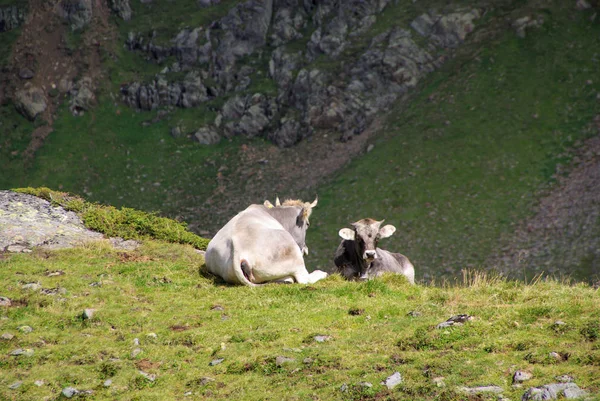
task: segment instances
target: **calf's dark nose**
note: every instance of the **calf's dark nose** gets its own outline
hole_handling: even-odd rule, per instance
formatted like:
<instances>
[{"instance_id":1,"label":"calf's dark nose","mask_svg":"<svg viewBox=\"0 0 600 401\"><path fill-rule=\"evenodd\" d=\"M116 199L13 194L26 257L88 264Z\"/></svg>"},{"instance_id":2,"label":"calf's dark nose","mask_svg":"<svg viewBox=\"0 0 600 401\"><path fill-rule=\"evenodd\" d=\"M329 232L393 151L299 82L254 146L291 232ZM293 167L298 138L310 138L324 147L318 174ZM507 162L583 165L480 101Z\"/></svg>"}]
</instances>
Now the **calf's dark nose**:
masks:
<instances>
[{"instance_id":1,"label":"calf's dark nose","mask_svg":"<svg viewBox=\"0 0 600 401\"><path fill-rule=\"evenodd\" d=\"M368 250L364 252L364 259L375 259L377 257L376 252L377 251L372 250Z\"/></svg>"}]
</instances>

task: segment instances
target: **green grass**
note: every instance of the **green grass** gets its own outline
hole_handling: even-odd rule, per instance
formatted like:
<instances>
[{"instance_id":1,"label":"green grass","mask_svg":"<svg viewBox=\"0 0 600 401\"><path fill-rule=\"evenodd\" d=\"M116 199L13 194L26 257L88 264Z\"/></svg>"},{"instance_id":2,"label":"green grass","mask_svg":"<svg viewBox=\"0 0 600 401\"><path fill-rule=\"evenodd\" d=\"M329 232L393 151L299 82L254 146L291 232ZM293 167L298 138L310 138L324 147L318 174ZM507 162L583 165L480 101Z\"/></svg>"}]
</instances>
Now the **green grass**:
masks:
<instances>
[{"instance_id":1,"label":"green grass","mask_svg":"<svg viewBox=\"0 0 600 401\"><path fill-rule=\"evenodd\" d=\"M12 333L12 341L0 340L0 399L13 400L56 399L65 386L94 391L92 399L149 400L178 399L191 392L190 398L253 400L310 399L465 400L457 388L494 384L502 387L507 398L518 399L528 387L552 383L557 375L570 374L579 386L594 394L600 393L600 379L597 374L600 361L598 291L587 286L541 280L530 284L494 279L477 273L467 277L461 285L450 287L410 286L403 278L391 276L364 283L348 283L334 276L313 285L271 285L255 288L225 286L200 274L202 259L191 247L148 241L140 250L127 253L112 250L101 244L73 250L12 255L5 254L0 261L0 281L5 284L1 295L12 299L13 307L2 307L2 333ZM463 326L440 330L434 326L457 313L468 313L476 318ZM511 387L511 375L518 369L530 371L535 376L521 388ZM393 390L387 390L380 382L397 370L405 381ZM22 289L23 283L38 282L46 289L61 288L54 296ZM33 357L8 355L17 348L33 348ZM547 356L551 351L570 356L561 362ZM275 363L278 355L294 359L280 367ZM331 335L331 340L321 343L314 341L315 335ZM85 308L96 309L91 319L81 318ZM141 375L140 370L157 376L153 382ZM21 333L18 328L27 325L33 328L32 333ZM445 387L438 387L433 379L443 377ZM16 380L24 383L16 390L8 389ZM217 366L208 366L217 357L225 360ZM371 382L372 388L361 387L360 382ZM62 275L48 276L48 272L63 271ZM113 380L110 387L102 386L106 379ZM410 311L420 311L420 316L410 317ZM142 350L138 355L131 355L135 348ZM45 382L39 387L34 384L37 379ZM346 383L348 392L339 390ZM567 324L554 325L558 319Z\"/></svg>"},{"instance_id":2,"label":"green grass","mask_svg":"<svg viewBox=\"0 0 600 401\"><path fill-rule=\"evenodd\" d=\"M537 191L552 182L556 164L569 162L568 150L578 141L594 134L587 127L596 113L597 95L600 85L595 78L597 62L589 51L600 33L600 25L589 22L586 14L564 17L557 13L547 16L544 28L529 32L525 39L519 39L511 32L485 47L476 58L457 58L424 82L418 95L406 106L399 105L391 111L372 152L355 160L337 177L319 189L319 209L315 211L314 222L308 236L315 268L331 268L334 249L341 240L336 236L339 229L364 217L383 219L399 228L395 235L381 243L381 247L404 253L416 264L417 277L428 279L437 276L455 277L462 268L480 268L501 237L511 232L519 220L527 216L538 195ZM576 18L574 23L564 18Z\"/></svg>"},{"instance_id":3,"label":"green grass","mask_svg":"<svg viewBox=\"0 0 600 401\"><path fill-rule=\"evenodd\" d=\"M104 234L109 237L120 237L126 240L156 239L175 243L188 244L202 250L206 249L209 240L200 237L188 231L185 224L168 218L160 217L155 214L124 207L120 209L114 207L89 203L79 197L41 187L43 188L25 188L15 189L15 191L40 197L56 205L78 214L87 228Z\"/></svg>"}]
</instances>

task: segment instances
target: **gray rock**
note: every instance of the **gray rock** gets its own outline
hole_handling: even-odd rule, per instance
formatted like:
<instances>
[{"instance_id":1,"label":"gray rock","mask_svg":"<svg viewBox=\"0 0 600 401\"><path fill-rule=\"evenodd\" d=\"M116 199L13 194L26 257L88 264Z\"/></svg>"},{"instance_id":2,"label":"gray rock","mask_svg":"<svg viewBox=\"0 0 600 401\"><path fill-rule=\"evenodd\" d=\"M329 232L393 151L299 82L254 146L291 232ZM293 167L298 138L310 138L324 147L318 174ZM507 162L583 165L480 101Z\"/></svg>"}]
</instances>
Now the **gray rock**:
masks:
<instances>
[{"instance_id":1,"label":"gray rock","mask_svg":"<svg viewBox=\"0 0 600 401\"><path fill-rule=\"evenodd\" d=\"M208 377L203 377L198 381L199 385L204 386L210 383L215 381L215 379Z\"/></svg>"},{"instance_id":2,"label":"gray rock","mask_svg":"<svg viewBox=\"0 0 600 401\"><path fill-rule=\"evenodd\" d=\"M136 357L141 353L143 352L141 348L137 348L133 349L130 355L131 355L131 358L135 358Z\"/></svg>"},{"instance_id":3,"label":"gray rock","mask_svg":"<svg viewBox=\"0 0 600 401\"><path fill-rule=\"evenodd\" d=\"M33 331L33 328L29 326L25 325L17 328L20 332L25 334L30 333Z\"/></svg>"},{"instance_id":4,"label":"gray rock","mask_svg":"<svg viewBox=\"0 0 600 401\"><path fill-rule=\"evenodd\" d=\"M275 361L276 365L276 366L281 367L284 365L294 362L296 361L294 360L296 359L283 356L278 356Z\"/></svg>"},{"instance_id":5,"label":"gray rock","mask_svg":"<svg viewBox=\"0 0 600 401\"><path fill-rule=\"evenodd\" d=\"M139 370L141 371L138 371L139 374L147 379L148 381L153 382L156 380L156 375L154 374L150 374L146 372Z\"/></svg>"},{"instance_id":6,"label":"gray rock","mask_svg":"<svg viewBox=\"0 0 600 401\"><path fill-rule=\"evenodd\" d=\"M0 7L0 33L3 32L9 31L18 27L24 22L26 14L25 8L15 5L9 5L11 6Z\"/></svg>"},{"instance_id":7,"label":"gray rock","mask_svg":"<svg viewBox=\"0 0 600 401\"><path fill-rule=\"evenodd\" d=\"M34 350L29 348L25 348L27 349L17 349L10 352L10 355L13 356L23 356L30 357L34 355Z\"/></svg>"},{"instance_id":8,"label":"gray rock","mask_svg":"<svg viewBox=\"0 0 600 401\"><path fill-rule=\"evenodd\" d=\"M580 388L574 383L556 383L554 384L550 384L539 387L533 387L528 389L523 395L521 399L523 401L533 400L534 401L551 400L556 399L562 396L566 399L575 399L585 397L588 393Z\"/></svg>"},{"instance_id":9,"label":"gray rock","mask_svg":"<svg viewBox=\"0 0 600 401\"><path fill-rule=\"evenodd\" d=\"M209 364L209 366L215 366L223 362L224 360L224 358L219 358L212 360Z\"/></svg>"},{"instance_id":10,"label":"gray rock","mask_svg":"<svg viewBox=\"0 0 600 401\"><path fill-rule=\"evenodd\" d=\"M0 337L3 340L9 341L13 339L14 337L14 335L10 333L3 333Z\"/></svg>"},{"instance_id":11,"label":"gray rock","mask_svg":"<svg viewBox=\"0 0 600 401\"><path fill-rule=\"evenodd\" d=\"M30 247L39 247L49 249L59 249L73 247L89 241L99 240L103 238L102 234L86 229L81 220L74 212L66 211L61 207L52 205L47 201L35 196L8 191L0 191L0 218L4 223L0 226L0 250L4 250L14 244L26 244Z\"/></svg>"},{"instance_id":12,"label":"gray rock","mask_svg":"<svg viewBox=\"0 0 600 401\"><path fill-rule=\"evenodd\" d=\"M29 283L22 285L22 287L21 288L25 290L37 291L41 289L43 287L38 283Z\"/></svg>"},{"instance_id":13,"label":"gray rock","mask_svg":"<svg viewBox=\"0 0 600 401\"><path fill-rule=\"evenodd\" d=\"M44 385L46 383L42 380L36 380L35 382L34 380L34 385L37 385L35 386L40 387Z\"/></svg>"},{"instance_id":14,"label":"gray rock","mask_svg":"<svg viewBox=\"0 0 600 401\"><path fill-rule=\"evenodd\" d=\"M590 9L591 7L590 3L588 1L584 0L577 0L576 2L576 6L575 6L577 10L583 10Z\"/></svg>"},{"instance_id":15,"label":"gray rock","mask_svg":"<svg viewBox=\"0 0 600 401\"><path fill-rule=\"evenodd\" d=\"M8 386L9 389L13 390L17 389L21 386L23 382L21 381L17 381Z\"/></svg>"},{"instance_id":16,"label":"gray rock","mask_svg":"<svg viewBox=\"0 0 600 401\"><path fill-rule=\"evenodd\" d=\"M306 132L302 128L300 123L294 119L284 118L280 120L281 125L275 130L271 131L267 134L267 138L276 144L280 147L289 147L294 145L300 141L303 137L303 133Z\"/></svg>"},{"instance_id":17,"label":"gray rock","mask_svg":"<svg viewBox=\"0 0 600 401\"><path fill-rule=\"evenodd\" d=\"M215 4L219 4L220 2L220 0L198 0L197 3L200 7L209 7Z\"/></svg>"},{"instance_id":18,"label":"gray rock","mask_svg":"<svg viewBox=\"0 0 600 401\"><path fill-rule=\"evenodd\" d=\"M90 77L84 77L76 83L70 92L71 96L70 100L69 105L71 112L75 115L82 111L88 111L96 104L96 100L94 92L93 82Z\"/></svg>"},{"instance_id":19,"label":"gray rock","mask_svg":"<svg viewBox=\"0 0 600 401\"><path fill-rule=\"evenodd\" d=\"M512 24L512 26L516 33L518 37L525 38L527 29L538 27L542 25L544 21L542 16L538 16L540 17L535 18L531 16L525 16L515 20Z\"/></svg>"},{"instance_id":20,"label":"gray rock","mask_svg":"<svg viewBox=\"0 0 600 401\"><path fill-rule=\"evenodd\" d=\"M489 393L498 394L502 393L504 391L500 386L490 386L468 387L459 387L458 390L464 393L473 395Z\"/></svg>"},{"instance_id":21,"label":"gray rock","mask_svg":"<svg viewBox=\"0 0 600 401\"><path fill-rule=\"evenodd\" d=\"M395 373L388 377L380 383L386 386L390 390L401 384L403 380L401 375L399 372L395 372Z\"/></svg>"},{"instance_id":22,"label":"gray rock","mask_svg":"<svg viewBox=\"0 0 600 401\"><path fill-rule=\"evenodd\" d=\"M514 385L515 384L521 383L525 381L529 380L534 376L530 373L525 371L517 370L513 375L512 381Z\"/></svg>"},{"instance_id":23,"label":"gray rock","mask_svg":"<svg viewBox=\"0 0 600 401\"><path fill-rule=\"evenodd\" d=\"M110 379L108 379L103 382L103 387L110 387L112 384L112 380Z\"/></svg>"},{"instance_id":24,"label":"gray rock","mask_svg":"<svg viewBox=\"0 0 600 401\"><path fill-rule=\"evenodd\" d=\"M0 306L3 306L8 307L12 305L12 303L10 299L6 297L2 296L0 296Z\"/></svg>"},{"instance_id":25,"label":"gray rock","mask_svg":"<svg viewBox=\"0 0 600 401\"><path fill-rule=\"evenodd\" d=\"M131 19L132 13L130 5L128 0L109 0L109 5L112 11L125 21L129 21Z\"/></svg>"},{"instance_id":26,"label":"gray rock","mask_svg":"<svg viewBox=\"0 0 600 401\"><path fill-rule=\"evenodd\" d=\"M347 392L349 387L346 383L345 383L340 386L340 392Z\"/></svg>"},{"instance_id":27,"label":"gray rock","mask_svg":"<svg viewBox=\"0 0 600 401\"><path fill-rule=\"evenodd\" d=\"M71 398L79 394L80 392L79 390L73 387L65 387L61 392L63 396L67 398Z\"/></svg>"},{"instance_id":28,"label":"gray rock","mask_svg":"<svg viewBox=\"0 0 600 401\"><path fill-rule=\"evenodd\" d=\"M72 30L79 30L88 25L92 18L92 0L62 0L57 8L59 14L70 26Z\"/></svg>"},{"instance_id":29,"label":"gray rock","mask_svg":"<svg viewBox=\"0 0 600 401\"><path fill-rule=\"evenodd\" d=\"M450 327L456 325L461 325L468 321L472 320L474 316L470 316L465 314L459 314L461 315L456 315L449 318L448 320L437 325L436 328L440 329Z\"/></svg>"},{"instance_id":30,"label":"gray rock","mask_svg":"<svg viewBox=\"0 0 600 401\"><path fill-rule=\"evenodd\" d=\"M331 340L332 338L331 336L327 335L318 335L314 337L314 340L317 342L326 342Z\"/></svg>"},{"instance_id":31,"label":"gray rock","mask_svg":"<svg viewBox=\"0 0 600 401\"><path fill-rule=\"evenodd\" d=\"M373 384L369 382L360 382L359 381L358 386L365 388L372 388L373 386Z\"/></svg>"},{"instance_id":32,"label":"gray rock","mask_svg":"<svg viewBox=\"0 0 600 401\"><path fill-rule=\"evenodd\" d=\"M207 127L202 127L197 130L194 134L194 139L198 142L203 145L211 145L216 144L220 142L221 138L218 132L210 126L205 126Z\"/></svg>"},{"instance_id":33,"label":"gray rock","mask_svg":"<svg viewBox=\"0 0 600 401\"><path fill-rule=\"evenodd\" d=\"M47 99L42 89L32 86L17 91L13 100L17 111L30 120L33 121L37 116L45 111L47 107Z\"/></svg>"},{"instance_id":34,"label":"gray rock","mask_svg":"<svg viewBox=\"0 0 600 401\"><path fill-rule=\"evenodd\" d=\"M81 315L84 320L87 320L92 319L96 311L96 309L88 308L83 311L82 315Z\"/></svg>"},{"instance_id":35,"label":"gray rock","mask_svg":"<svg viewBox=\"0 0 600 401\"><path fill-rule=\"evenodd\" d=\"M35 75L35 73L30 69L26 67L24 67L19 70L19 74L18 74L21 79L27 80L33 78Z\"/></svg>"},{"instance_id":36,"label":"gray rock","mask_svg":"<svg viewBox=\"0 0 600 401\"><path fill-rule=\"evenodd\" d=\"M113 237L109 239L109 241L113 248L121 250L132 251L138 249L141 245L142 244L138 241L134 240L124 240L123 238L117 237Z\"/></svg>"}]
</instances>

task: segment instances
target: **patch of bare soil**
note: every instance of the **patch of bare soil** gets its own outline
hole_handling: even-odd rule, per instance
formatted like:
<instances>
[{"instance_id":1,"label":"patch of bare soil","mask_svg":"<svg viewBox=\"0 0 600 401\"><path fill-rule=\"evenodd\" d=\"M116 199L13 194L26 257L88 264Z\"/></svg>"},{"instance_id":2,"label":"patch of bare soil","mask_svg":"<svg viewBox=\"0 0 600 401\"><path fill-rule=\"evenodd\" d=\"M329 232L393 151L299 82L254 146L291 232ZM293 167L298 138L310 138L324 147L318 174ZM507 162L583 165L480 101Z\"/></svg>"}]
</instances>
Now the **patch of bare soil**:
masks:
<instances>
[{"instance_id":1,"label":"patch of bare soil","mask_svg":"<svg viewBox=\"0 0 600 401\"><path fill-rule=\"evenodd\" d=\"M569 175L563 175L557 170L557 183L541 200L532 217L520 223L512 236L505 240L499 252L490 259L488 266L496 266L497 270L510 277L530 279L542 273L559 277L566 276L578 280L597 281L600 277L600 134L588 140L577 149L571 165L567 169ZM600 128L600 115L594 121L596 128Z\"/></svg>"},{"instance_id":2,"label":"patch of bare soil","mask_svg":"<svg viewBox=\"0 0 600 401\"><path fill-rule=\"evenodd\" d=\"M9 98L18 90L26 86L40 87L47 94L48 106L44 113L36 118L47 122L32 131L31 140L23 155L26 160L30 160L51 132L58 108L65 97L58 94L58 90L67 92L77 77L88 76L95 82L102 80L101 58L100 51L103 44L113 42L116 34L108 19L110 12L106 1L94 0L92 21L82 34L81 46L76 49L74 44L69 42L69 27L58 14L59 0L29 0L29 12L23 25L21 35L14 45L8 79L3 79L12 86L6 89ZM18 74L25 68L35 72L31 79L21 79Z\"/></svg>"},{"instance_id":3,"label":"patch of bare soil","mask_svg":"<svg viewBox=\"0 0 600 401\"><path fill-rule=\"evenodd\" d=\"M261 203L266 199L274 201L276 195L282 198L299 198L312 201L317 196L315 188L330 178L355 157L366 150L369 141L381 127L380 120L375 120L364 132L345 143L339 140L339 133L319 133L291 148L282 149L273 145L266 149L253 145L242 145L236 169L225 174L219 173L217 178L219 185L215 192L207 199L199 203L198 209L188 211L191 216L186 218L191 229L206 235L212 234L238 212L244 209L251 203ZM201 215L201 228L196 222Z\"/></svg>"}]
</instances>

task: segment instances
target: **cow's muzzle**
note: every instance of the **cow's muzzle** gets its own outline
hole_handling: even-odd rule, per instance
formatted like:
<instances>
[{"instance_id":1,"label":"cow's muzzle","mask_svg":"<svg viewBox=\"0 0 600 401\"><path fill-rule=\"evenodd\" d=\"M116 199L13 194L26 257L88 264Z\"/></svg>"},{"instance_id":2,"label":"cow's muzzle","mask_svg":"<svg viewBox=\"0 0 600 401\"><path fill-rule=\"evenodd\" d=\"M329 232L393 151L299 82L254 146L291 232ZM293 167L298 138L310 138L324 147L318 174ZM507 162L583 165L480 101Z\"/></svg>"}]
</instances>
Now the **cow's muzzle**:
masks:
<instances>
[{"instance_id":1,"label":"cow's muzzle","mask_svg":"<svg viewBox=\"0 0 600 401\"><path fill-rule=\"evenodd\" d=\"M363 259L368 260L373 260L377 258L377 255L375 250L366 250L363 255Z\"/></svg>"}]
</instances>

